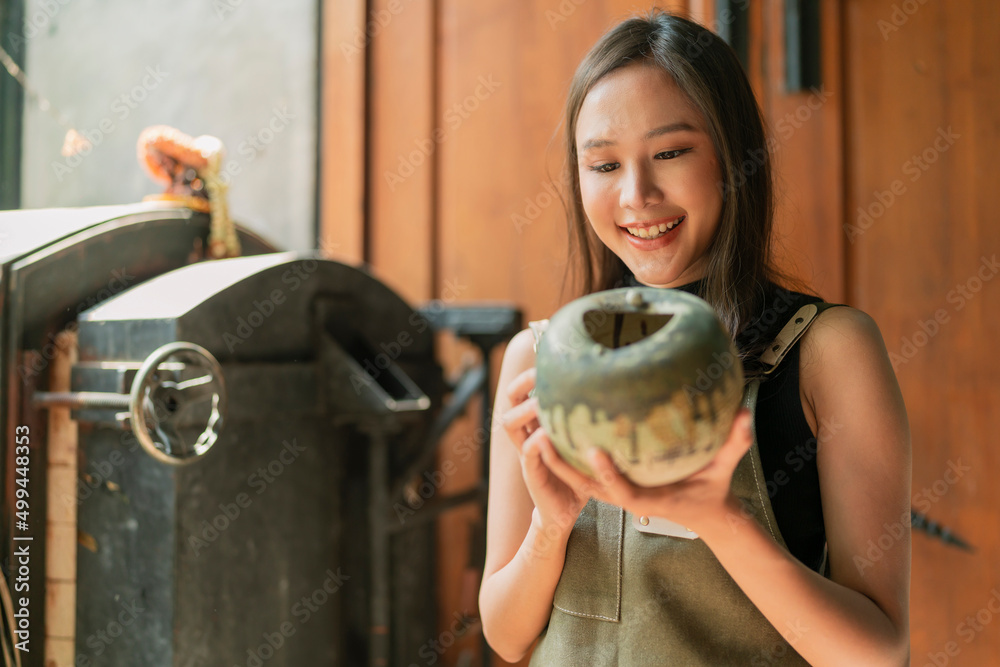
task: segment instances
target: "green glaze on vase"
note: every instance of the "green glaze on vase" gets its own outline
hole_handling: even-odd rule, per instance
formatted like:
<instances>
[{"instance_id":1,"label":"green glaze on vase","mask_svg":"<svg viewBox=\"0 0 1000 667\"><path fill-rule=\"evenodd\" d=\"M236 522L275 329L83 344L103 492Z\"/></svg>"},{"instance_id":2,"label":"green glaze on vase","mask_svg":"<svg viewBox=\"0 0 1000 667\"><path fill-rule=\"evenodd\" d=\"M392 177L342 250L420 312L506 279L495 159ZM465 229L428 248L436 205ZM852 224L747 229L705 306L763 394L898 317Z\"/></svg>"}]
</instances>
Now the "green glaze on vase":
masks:
<instances>
[{"instance_id":1,"label":"green glaze on vase","mask_svg":"<svg viewBox=\"0 0 1000 667\"><path fill-rule=\"evenodd\" d=\"M535 395L539 402L539 420L557 450L568 462L589 475L591 471L583 456L594 446L608 451L620 471L639 486L657 486L680 480L707 465L725 441L741 401L744 382L742 365L731 338L709 303L684 291L638 287L610 290L588 295L566 305L552 317L537 347Z\"/></svg>"}]
</instances>

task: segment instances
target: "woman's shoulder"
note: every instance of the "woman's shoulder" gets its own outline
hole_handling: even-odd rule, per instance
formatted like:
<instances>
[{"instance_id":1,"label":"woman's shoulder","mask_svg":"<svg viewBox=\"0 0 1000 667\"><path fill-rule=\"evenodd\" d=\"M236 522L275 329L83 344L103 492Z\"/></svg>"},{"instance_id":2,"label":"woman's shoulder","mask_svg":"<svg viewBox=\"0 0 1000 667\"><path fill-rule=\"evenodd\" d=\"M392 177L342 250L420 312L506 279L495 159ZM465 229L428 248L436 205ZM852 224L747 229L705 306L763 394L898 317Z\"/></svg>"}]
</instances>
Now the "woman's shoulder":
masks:
<instances>
[{"instance_id":1,"label":"woman's shoulder","mask_svg":"<svg viewBox=\"0 0 1000 667\"><path fill-rule=\"evenodd\" d=\"M507 369L516 373L527 369L534 365L535 359L535 348L537 337L535 322L530 322L528 328L522 330L513 336L507 344L502 361L502 370Z\"/></svg>"},{"instance_id":2,"label":"woman's shoulder","mask_svg":"<svg viewBox=\"0 0 1000 667\"><path fill-rule=\"evenodd\" d=\"M863 311L846 304L828 301L818 294L786 287L770 282L768 291L769 307L776 310L783 308L786 314L785 321L778 324L779 328L785 323L803 306L814 304L821 306L819 312L802 338L805 347L807 341L812 341L812 345L821 344L825 346L882 342L881 334L873 318Z\"/></svg>"},{"instance_id":3,"label":"woman's shoulder","mask_svg":"<svg viewBox=\"0 0 1000 667\"><path fill-rule=\"evenodd\" d=\"M820 311L815 320L813 328L821 322L827 327L839 322L841 327L850 325L859 326L868 330L874 322L864 312L843 304L827 302L823 297L813 293L790 288L771 282L767 287L751 326L758 333L758 337L767 340L773 339L790 320L805 306L813 304L821 306Z\"/></svg>"},{"instance_id":4,"label":"woman's shoulder","mask_svg":"<svg viewBox=\"0 0 1000 667\"><path fill-rule=\"evenodd\" d=\"M832 364L836 367L845 366L862 361L875 361L875 357L882 358L888 363L888 353L880 330L873 317L859 309L844 305L836 308L827 308L820 313L802 339L802 353L805 359L826 365Z\"/></svg>"},{"instance_id":5,"label":"woman's shoulder","mask_svg":"<svg viewBox=\"0 0 1000 667\"><path fill-rule=\"evenodd\" d=\"M850 359L861 353L888 357L881 334L873 318L859 309L843 304L828 302L818 295L770 283L751 323L739 336L738 343L746 349L764 346L777 339L783 328L799 315L804 306L815 304L821 307L798 342L803 369L820 363L828 370L850 366ZM813 314L805 311L806 318Z\"/></svg>"},{"instance_id":6,"label":"woman's shoulder","mask_svg":"<svg viewBox=\"0 0 1000 667\"><path fill-rule=\"evenodd\" d=\"M865 392L859 390L858 383L879 385L890 388L892 393L899 392L888 351L878 326L873 318L862 310L847 306L826 309L820 313L800 340L800 381L803 395L814 409L820 404L847 406L845 395L853 395L855 400Z\"/></svg>"}]
</instances>

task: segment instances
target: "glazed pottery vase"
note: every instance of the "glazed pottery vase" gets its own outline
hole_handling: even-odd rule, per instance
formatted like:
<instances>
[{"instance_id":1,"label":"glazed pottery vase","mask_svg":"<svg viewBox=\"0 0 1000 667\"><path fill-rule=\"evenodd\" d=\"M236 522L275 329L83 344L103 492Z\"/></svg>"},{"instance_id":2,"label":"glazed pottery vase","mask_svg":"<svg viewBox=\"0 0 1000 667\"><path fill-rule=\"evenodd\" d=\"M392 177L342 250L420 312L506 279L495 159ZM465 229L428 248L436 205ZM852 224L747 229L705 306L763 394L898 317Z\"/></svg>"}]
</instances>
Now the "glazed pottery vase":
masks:
<instances>
[{"instance_id":1,"label":"glazed pottery vase","mask_svg":"<svg viewBox=\"0 0 1000 667\"><path fill-rule=\"evenodd\" d=\"M537 345L535 396L539 403L539 422L562 457L586 474L591 472L584 455L592 446L606 450L622 473L639 486L659 486L680 480L707 465L727 438L743 394L744 382L743 367L732 340L711 306L703 300L680 290L637 287L611 290L588 295L566 305L551 318Z\"/></svg>"}]
</instances>

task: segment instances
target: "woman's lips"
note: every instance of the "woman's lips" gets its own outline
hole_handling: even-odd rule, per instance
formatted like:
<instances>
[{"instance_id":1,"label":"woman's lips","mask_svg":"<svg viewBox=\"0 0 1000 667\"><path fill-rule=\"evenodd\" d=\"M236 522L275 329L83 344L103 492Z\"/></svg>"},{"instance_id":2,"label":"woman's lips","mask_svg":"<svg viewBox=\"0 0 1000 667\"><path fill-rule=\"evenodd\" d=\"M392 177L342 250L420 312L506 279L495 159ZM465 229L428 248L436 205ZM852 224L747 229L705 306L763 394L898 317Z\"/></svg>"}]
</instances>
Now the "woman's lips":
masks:
<instances>
[{"instance_id":1,"label":"woman's lips","mask_svg":"<svg viewBox=\"0 0 1000 667\"><path fill-rule=\"evenodd\" d=\"M627 227L621 227L621 232L634 247L644 250L655 250L670 244L678 236L678 231L687 216L679 216L675 218L653 221L656 224L631 225ZM646 234L645 237L631 233Z\"/></svg>"}]
</instances>

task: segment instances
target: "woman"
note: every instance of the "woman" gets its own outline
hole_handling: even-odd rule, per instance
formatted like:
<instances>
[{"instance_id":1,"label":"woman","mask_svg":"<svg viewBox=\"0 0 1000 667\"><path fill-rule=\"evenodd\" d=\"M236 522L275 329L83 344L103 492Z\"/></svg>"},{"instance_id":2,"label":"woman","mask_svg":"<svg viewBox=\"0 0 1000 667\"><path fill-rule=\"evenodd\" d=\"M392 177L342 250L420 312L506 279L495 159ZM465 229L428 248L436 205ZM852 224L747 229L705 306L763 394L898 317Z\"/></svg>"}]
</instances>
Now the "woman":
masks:
<instances>
[{"instance_id":1,"label":"woman","mask_svg":"<svg viewBox=\"0 0 1000 667\"><path fill-rule=\"evenodd\" d=\"M570 87L566 117L571 238L579 245L585 292L627 284L686 289L711 302L737 342L748 378L762 380L756 415L756 445L748 411L743 409L715 460L690 478L656 489L630 485L601 451L588 456L595 478L584 477L560 458L537 422L532 336L522 331L509 344L500 374L491 462L487 557L479 605L487 639L500 657L515 662L534 648L532 665L756 665L761 664L908 665L909 520L910 448L905 408L878 328L868 316L847 306L821 310L798 342L786 345L775 373L760 354L799 307L819 299L779 289L770 259L772 188L766 139L752 90L733 52L714 34L685 19L658 11L623 22L603 37L582 62ZM629 517L664 517L698 534L695 540L636 531ZM749 511L734 489L747 480L746 467L759 459L766 484L757 484L761 511ZM894 539L891 548L869 551L885 533Z\"/></svg>"}]
</instances>

